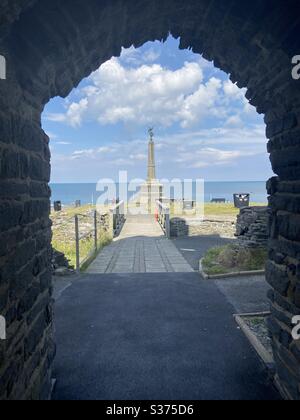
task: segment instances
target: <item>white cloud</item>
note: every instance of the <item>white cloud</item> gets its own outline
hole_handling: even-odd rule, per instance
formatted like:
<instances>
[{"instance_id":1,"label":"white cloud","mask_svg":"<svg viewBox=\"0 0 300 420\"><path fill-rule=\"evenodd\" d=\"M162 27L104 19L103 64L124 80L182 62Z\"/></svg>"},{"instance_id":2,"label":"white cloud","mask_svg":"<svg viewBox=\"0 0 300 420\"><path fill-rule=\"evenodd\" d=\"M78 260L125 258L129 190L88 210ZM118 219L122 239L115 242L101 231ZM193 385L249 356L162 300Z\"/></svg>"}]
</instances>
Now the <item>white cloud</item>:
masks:
<instances>
[{"instance_id":1,"label":"white cloud","mask_svg":"<svg viewBox=\"0 0 300 420\"><path fill-rule=\"evenodd\" d=\"M143 64L137 67L127 66L123 63L131 64L139 53L133 47L122 52L121 59L113 58L101 66L89 79L89 85L80 90L82 98L77 102L66 103L67 109L65 113L47 115L46 119L56 122L63 122L77 128L87 121L96 121L102 125L112 125L119 122L140 125L152 125L168 127L178 122L184 128L191 127L202 122L205 118L214 117L231 125L238 113L244 112L249 114L253 108L248 103L244 96L245 92L229 81L222 82L219 78L214 76L204 81L204 67L203 60L192 62L187 62L180 68L174 71L165 68L158 64ZM155 59L156 51L151 49L144 53L142 60L144 63Z\"/></svg>"},{"instance_id":2,"label":"white cloud","mask_svg":"<svg viewBox=\"0 0 300 420\"><path fill-rule=\"evenodd\" d=\"M180 111L181 119L181 123L182 127L188 127L198 122L206 116L214 114L212 115L218 116L215 109L213 108L217 106L217 101L220 90L222 86L222 82L220 80L212 77L207 84L201 84L197 91L186 98Z\"/></svg>"},{"instance_id":3,"label":"white cloud","mask_svg":"<svg viewBox=\"0 0 300 420\"><path fill-rule=\"evenodd\" d=\"M132 160L139 161L146 161L148 157L146 156L148 155L141 153L137 153L139 154L132 154L128 157Z\"/></svg>"},{"instance_id":4,"label":"white cloud","mask_svg":"<svg viewBox=\"0 0 300 420\"><path fill-rule=\"evenodd\" d=\"M214 148L205 148L198 151L196 158L198 160L191 165L192 168L204 168L208 166L219 165L225 165L230 164L234 161L238 160L239 158L253 156L257 154L256 152L245 151L235 150L226 151ZM195 157L192 159L195 160Z\"/></svg>"},{"instance_id":5,"label":"white cloud","mask_svg":"<svg viewBox=\"0 0 300 420\"><path fill-rule=\"evenodd\" d=\"M108 153L113 153L115 152L115 148L114 147L104 146L102 147L101 147L97 149L97 153L103 153L101 154Z\"/></svg>"},{"instance_id":6,"label":"white cloud","mask_svg":"<svg viewBox=\"0 0 300 420\"><path fill-rule=\"evenodd\" d=\"M46 118L46 120L53 122L65 122L66 120L66 118L64 114L54 113L47 113Z\"/></svg>"},{"instance_id":7,"label":"white cloud","mask_svg":"<svg viewBox=\"0 0 300 420\"><path fill-rule=\"evenodd\" d=\"M119 61L123 64L134 66L140 66L146 63L152 63L156 61L160 58L161 54L161 46L157 45L156 47L151 47L144 51L140 50L142 49L137 49L133 46L127 49L123 48L121 54Z\"/></svg>"},{"instance_id":8,"label":"white cloud","mask_svg":"<svg viewBox=\"0 0 300 420\"><path fill-rule=\"evenodd\" d=\"M49 131L46 132L48 133L46 133L51 141L52 141L58 138L58 136L56 134Z\"/></svg>"},{"instance_id":9,"label":"white cloud","mask_svg":"<svg viewBox=\"0 0 300 420\"><path fill-rule=\"evenodd\" d=\"M88 101L87 98L82 98L78 103L74 102L69 104L67 100L66 105L68 104L67 110L66 114L60 113L50 113L46 114L46 120L57 123L66 123L74 127L81 125L83 115L87 109L88 105ZM88 93L92 94L92 90Z\"/></svg>"},{"instance_id":10,"label":"white cloud","mask_svg":"<svg viewBox=\"0 0 300 420\"><path fill-rule=\"evenodd\" d=\"M252 126L246 129L232 127L208 129L173 135L167 135L156 138L156 159L158 163L158 173L162 173L165 168L173 168L175 177L178 171L197 170L216 167L227 167L239 164L241 159L262 155L266 155L266 141L264 133L264 124ZM133 168L138 174L146 176L147 158L147 139L137 139L130 141L110 144L99 147L76 150L70 155L53 154L53 162L57 166L63 162L66 167L74 165L74 160L82 172L95 170L95 180L98 173L114 173L118 170Z\"/></svg>"},{"instance_id":11,"label":"white cloud","mask_svg":"<svg viewBox=\"0 0 300 420\"><path fill-rule=\"evenodd\" d=\"M57 145L71 145L72 143L68 141L62 140L60 139L58 135L50 131L47 131L46 133L48 136L50 140L50 146Z\"/></svg>"},{"instance_id":12,"label":"white cloud","mask_svg":"<svg viewBox=\"0 0 300 420\"><path fill-rule=\"evenodd\" d=\"M150 63L154 62L160 58L161 54L161 52L157 50L157 51L152 48L151 48L145 52L142 57L142 59L146 62Z\"/></svg>"},{"instance_id":13,"label":"white cloud","mask_svg":"<svg viewBox=\"0 0 300 420\"><path fill-rule=\"evenodd\" d=\"M223 87L225 95L229 98L231 98L237 100L243 100L245 96L246 90L247 89L240 89L237 85L233 83L229 80L228 80L224 82Z\"/></svg>"},{"instance_id":14,"label":"white cloud","mask_svg":"<svg viewBox=\"0 0 300 420\"><path fill-rule=\"evenodd\" d=\"M254 162L255 156L266 154L265 126L257 116L255 108L251 106L245 97L245 89L240 89L229 80L224 80L224 75L201 57L195 56L195 61L187 61L176 70L172 70L155 63L163 50L155 45L147 50L131 48L123 50L120 58L113 58L104 64L83 83L84 87L77 89L64 103L65 112L57 114L46 114L46 119L59 123L64 123L76 128L87 122L96 122L104 127L121 123L127 126L119 130L119 126L103 129L104 134L111 129L121 133L122 141L109 144L105 141L101 146L92 141L87 141L86 149L76 150L70 155L54 153L52 160L56 166L63 165L73 167L76 160L76 169L81 173L111 173L120 169L130 169L141 175L146 171L147 149L147 138L132 140L134 133L139 132L141 127L152 125L156 127L156 150L158 166L158 172L165 168L183 173L190 170L200 174L215 167L219 168L237 165L241 159L248 158ZM56 137L54 144L67 144ZM113 138L121 138L114 134Z\"/></svg>"},{"instance_id":15,"label":"white cloud","mask_svg":"<svg viewBox=\"0 0 300 420\"><path fill-rule=\"evenodd\" d=\"M233 115L229 117L225 123L226 126L233 127L241 127L243 126L243 122L240 116L238 115Z\"/></svg>"}]
</instances>

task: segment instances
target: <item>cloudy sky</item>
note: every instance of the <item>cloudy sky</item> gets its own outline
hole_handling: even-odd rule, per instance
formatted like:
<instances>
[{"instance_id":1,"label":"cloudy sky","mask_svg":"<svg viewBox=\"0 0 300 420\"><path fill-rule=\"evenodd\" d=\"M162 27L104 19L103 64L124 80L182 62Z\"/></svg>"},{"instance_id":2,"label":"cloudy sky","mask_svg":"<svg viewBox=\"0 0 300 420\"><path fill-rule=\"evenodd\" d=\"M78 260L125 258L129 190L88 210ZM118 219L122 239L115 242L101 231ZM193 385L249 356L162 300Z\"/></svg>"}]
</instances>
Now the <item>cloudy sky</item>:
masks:
<instances>
[{"instance_id":1,"label":"cloudy sky","mask_svg":"<svg viewBox=\"0 0 300 420\"><path fill-rule=\"evenodd\" d=\"M178 50L179 41L170 37L166 43L148 43L139 49L124 49L120 58L113 58L80 84L67 99L55 98L46 107L43 116L43 127L51 139L52 165L52 182L94 182L103 177L117 179L119 170L128 170L130 177L146 177L148 128L153 126L155 131L157 170L159 178L203 178L209 181L266 180L272 173L266 149L265 127L262 119L245 98L245 93L230 82L226 74L214 68L212 64L187 50Z\"/></svg>"}]
</instances>

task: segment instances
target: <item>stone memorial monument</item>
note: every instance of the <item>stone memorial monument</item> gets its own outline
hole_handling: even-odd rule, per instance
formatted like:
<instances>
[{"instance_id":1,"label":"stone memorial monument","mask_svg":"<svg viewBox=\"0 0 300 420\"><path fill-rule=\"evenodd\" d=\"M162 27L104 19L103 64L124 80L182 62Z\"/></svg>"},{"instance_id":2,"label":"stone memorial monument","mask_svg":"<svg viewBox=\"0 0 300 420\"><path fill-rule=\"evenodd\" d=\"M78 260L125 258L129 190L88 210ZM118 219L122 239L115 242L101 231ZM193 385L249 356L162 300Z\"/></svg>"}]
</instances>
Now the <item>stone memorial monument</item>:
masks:
<instances>
[{"instance_id":1,"label":"stone memorial monument","mask_svg":"<svg viewBox=\"0 0 300 420\"><path fill-rule=\"evenodd\" d=\"M153 127L148 130L150 138L148 148L148 167L147 182L141 186L139 197L140 205L146 209L149 214L154 214L156 207L156 203L159 199L161 201L163 197L163 186L158 181L156 177L155 151L154 134Z\"/></svg>"}]
</instances>

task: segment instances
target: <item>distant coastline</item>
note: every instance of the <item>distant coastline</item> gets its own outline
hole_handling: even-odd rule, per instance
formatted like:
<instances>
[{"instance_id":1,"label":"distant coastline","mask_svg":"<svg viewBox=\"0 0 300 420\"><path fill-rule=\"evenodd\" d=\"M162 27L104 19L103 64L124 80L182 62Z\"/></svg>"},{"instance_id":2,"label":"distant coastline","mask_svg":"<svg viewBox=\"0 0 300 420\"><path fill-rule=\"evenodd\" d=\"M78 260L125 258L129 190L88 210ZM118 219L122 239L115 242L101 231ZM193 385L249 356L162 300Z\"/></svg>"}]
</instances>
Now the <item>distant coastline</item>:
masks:
<instances>
[{"instance_id":1,"label":"distant coastline","mask_svg":"<svg viewBox=\"0 0 300 420\"><path fill-rule=\"evenodd\" d=\"M251 201L257 203L267 203L266 181L207 181L205 184L205 202L208 203L214 198L223 198L229 202L233 202L233 193L249 193L251 196ZM95 204L101 193L97 192L96 187L96 183L50 183L52 194L51 199L52 203L55 201L61 201L63 205L68 206L73 204L78 200L80 200L82 205L89 204ZM194 199L194 197L186 197L186 199Z\"/></svg>"}]
</instances>

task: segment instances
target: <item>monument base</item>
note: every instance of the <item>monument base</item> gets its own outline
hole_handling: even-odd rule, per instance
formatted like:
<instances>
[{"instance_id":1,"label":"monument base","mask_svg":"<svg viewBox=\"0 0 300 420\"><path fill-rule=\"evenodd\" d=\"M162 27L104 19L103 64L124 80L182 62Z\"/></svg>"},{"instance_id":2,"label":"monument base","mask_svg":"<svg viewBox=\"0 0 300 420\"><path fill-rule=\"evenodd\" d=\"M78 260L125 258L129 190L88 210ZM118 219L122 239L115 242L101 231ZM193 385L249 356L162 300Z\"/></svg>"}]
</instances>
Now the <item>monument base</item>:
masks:
<instances>
[{"instance_id":1,"label":"monument base","mask_svg":"<svg viewBox=\"0 0 300 420\"><path fill-rule=\"evenodd\" d=\"M157 205L156 206L157 201L161 201L163 197L163 185L158 182L158 181L153 180L146 183L141 186L140 191L138 197L138 199L140 206L145 208L149 214L155 214L156 209Z\"/></svg>"}]
</instances>

